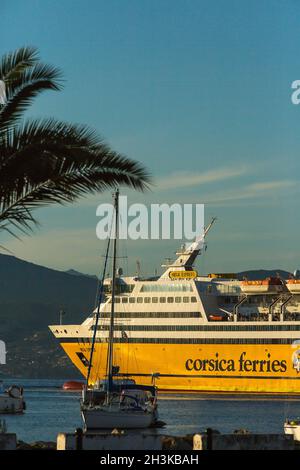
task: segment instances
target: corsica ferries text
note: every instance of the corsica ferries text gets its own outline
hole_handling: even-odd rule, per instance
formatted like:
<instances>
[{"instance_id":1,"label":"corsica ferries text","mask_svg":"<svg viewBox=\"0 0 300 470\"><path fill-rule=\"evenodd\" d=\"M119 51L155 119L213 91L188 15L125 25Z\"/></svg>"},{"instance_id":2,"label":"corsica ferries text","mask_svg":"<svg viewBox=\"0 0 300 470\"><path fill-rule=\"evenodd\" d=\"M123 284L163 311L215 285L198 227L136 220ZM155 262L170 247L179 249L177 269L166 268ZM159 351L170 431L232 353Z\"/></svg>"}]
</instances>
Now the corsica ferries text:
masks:
<instances>
[{"instance_id":1,"label":"corsica ferries text","mask_svg":"<svg viewBox=\"0 0 300 470\"><path fill-rule=\"evenodd\" d=\"M186 370L191 371L200 371L223 372L255 372L270 373L285 372L287 369L287 364L285 360L272 360L270 352L267 354L266 359L257 359L253 360L246 357L247 352L243 352L240 356L238 360L230 359L223 359L219 357L219 353L215 353L215 357L208 359L187 359L185 365Z\"/></svg>"}]
</instances>

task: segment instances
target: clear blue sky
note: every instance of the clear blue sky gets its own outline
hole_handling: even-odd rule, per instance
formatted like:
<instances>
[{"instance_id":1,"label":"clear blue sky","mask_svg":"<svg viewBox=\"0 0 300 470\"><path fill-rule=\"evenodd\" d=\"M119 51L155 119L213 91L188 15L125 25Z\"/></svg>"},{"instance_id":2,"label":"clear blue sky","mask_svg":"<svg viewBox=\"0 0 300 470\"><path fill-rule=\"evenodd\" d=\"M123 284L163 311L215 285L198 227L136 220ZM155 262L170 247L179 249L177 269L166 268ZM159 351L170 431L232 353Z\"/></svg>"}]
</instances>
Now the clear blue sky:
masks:
<instances>
[{"instance_id":1,"label":"clear blue sky","mask_svg":"<svg viewBox=\"0 0 300 470\"><path fill-rule=\"evenodd\" d=\"M219 220L209 236L209 248L199 266L199 271L232 271L250 268L284 268L290 270L300 267L299 244L300 107L291 103L291 83L300 77L300 3L295 0L219 0L213 1L191 0L59 0L1 0L0 55L24 45L33 45L39 48L41 59L62 68L66 86L61 93L50 92L38 98L29 115L38 117L53 116L59 119L88 124L99 131L112 147L143 163L153 174L156 186L151 194L142 196L130 193L131 200L165 202L206 202L206 216L216 215ZM97 203L110 201L111 195L106 193L96 198L89 198L73 207L42 209L38 214L42 226L33 236L24 238L21 243L1 234L1 241L19 257L60 269L74 268L86 272L97 273L103 245L95 237ZM129 270L134 269L135 259L141 259L144 272L151 273L164 256L172 255L178 242L140 241L136 243L128 242ZM189 184L189 175L193 175L193 184Z\"/></svg>"}]
</instances>

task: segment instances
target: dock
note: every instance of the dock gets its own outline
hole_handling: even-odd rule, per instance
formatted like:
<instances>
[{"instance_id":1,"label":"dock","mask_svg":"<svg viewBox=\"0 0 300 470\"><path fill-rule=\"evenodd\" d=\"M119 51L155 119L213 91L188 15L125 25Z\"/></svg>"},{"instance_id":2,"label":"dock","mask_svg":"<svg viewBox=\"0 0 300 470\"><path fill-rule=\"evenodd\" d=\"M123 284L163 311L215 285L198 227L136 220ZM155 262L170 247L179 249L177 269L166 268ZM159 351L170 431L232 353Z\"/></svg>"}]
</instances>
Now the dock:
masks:
<instances>
[{"instance_id":1,"label":"dock","mask_svg":"<svg viewBox=\"0 0 300 470\"><path fill-rule=\"evenodd\" d=\"M84 433L80 427L74 433L58 433L56 442L46 442L40 441L31 443L27 443L18 440L16 433L0 433L0 450L56 450L60 451L71 450L123 451L153 451L170 452L175 451L198 452L210 450L300 450L300 442L294 439L294 435L278 434L254 434L246 432L235 432L227 434L222 434L210 429L194 434L182 436L175 436L144 431L140 432L136 431L119 431L115 430L112 432Z\"/></svg>"},{"instance_id":2,"label":"dock","mask_svg":"<svg viewBox=\"0 0 300 470\"><path fill-rule=\"evenodd\" d=\"M57 437L57 450L93 450L114 451L118 450L161 451L171 451L175 450L192 451L215 450L300 450L300 443L294 439L292 435L278 434L254 434L241 432L237 432L230 434L221 434L211 429L191 435L181 436L174 436L148 432L131 432L117 431L110 433L83 433L81 429L77 429L75 433L59 433Z\"/></svg>"}]
</instances>

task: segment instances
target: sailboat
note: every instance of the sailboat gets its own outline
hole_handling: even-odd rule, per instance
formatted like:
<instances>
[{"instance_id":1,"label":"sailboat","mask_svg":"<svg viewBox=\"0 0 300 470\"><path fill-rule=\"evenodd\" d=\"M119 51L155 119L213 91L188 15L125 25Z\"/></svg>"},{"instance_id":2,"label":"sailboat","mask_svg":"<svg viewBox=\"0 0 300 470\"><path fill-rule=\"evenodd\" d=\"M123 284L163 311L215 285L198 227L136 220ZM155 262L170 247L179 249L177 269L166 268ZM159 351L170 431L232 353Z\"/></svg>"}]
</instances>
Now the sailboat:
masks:
<instances>
[{"instance_id":1,"label":"sailboat","mask_svg":"<svg viewBox=\"0 0 300 470\"><path fill-rule=\"evenodd\" d=\"M286 419L284 423L284 433L288 435L292 435L294 436L294 440L300 441L300 418L297 418L293 419Z\"/></svg>"},{"instance_id":2,"label":"sailboat","mask_svg":"<svg viewBox=\"0 0 300 470\"><path fill-rule=\"evenodd\" d=\"M8 388L8 390L3 391L3 383L0 379L0 414L17 414L22 413L26 409L26 405L23 396L23 388L16 385L13 385Z\"/></svg>"},{"instance_id":3,"label":"sailboat","mask_svg":"<svg viewBox=\"0 0 300 470\"><path fill-rule=\"evenodd\" d=\"M157 408L157 390L154 382L153 386L137 385L134 380L117 378L118 367L113 365L114 331L114 309L116 286L116 248L118 235L119 203L119 192L117 189L114 195L114 201L115 233L113 239L112 293L111 296L111 309L107 359L107 378L99 383L99 382L92 386L89 385L90 373L93 366L93 356L95 348L96 337L100 311L100 306L103 295L103 286L109 250L110 238L108 244L106 254L102 281L100 285L100 291L98 297L97 312L95 318L94 332L93 336L86 384L82 391L81 408L81 413L86 431L101 429L127 429L146 428L155 425L158 419Z\"/></svg>"}]
</instances>

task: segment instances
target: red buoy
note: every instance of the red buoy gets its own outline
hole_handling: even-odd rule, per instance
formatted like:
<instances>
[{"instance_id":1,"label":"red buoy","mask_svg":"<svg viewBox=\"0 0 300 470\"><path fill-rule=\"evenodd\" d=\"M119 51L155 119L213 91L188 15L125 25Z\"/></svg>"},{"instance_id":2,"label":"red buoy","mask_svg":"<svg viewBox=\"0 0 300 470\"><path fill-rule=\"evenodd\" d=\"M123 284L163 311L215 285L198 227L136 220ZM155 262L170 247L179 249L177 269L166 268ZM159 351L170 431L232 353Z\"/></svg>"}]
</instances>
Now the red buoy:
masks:
<instances>
[{"instance_id":1,"label":"red buoy","mask_svg":"<svg viewBox=\"0 0 300 470\"><path fill-rule=\"evenodd\" d=\"M84 386L84 382L78 381L68 381L64 383L62 388L64 389L62 390L75 391L80 391L82 390Z\"/></svg>"}]
</instances>

